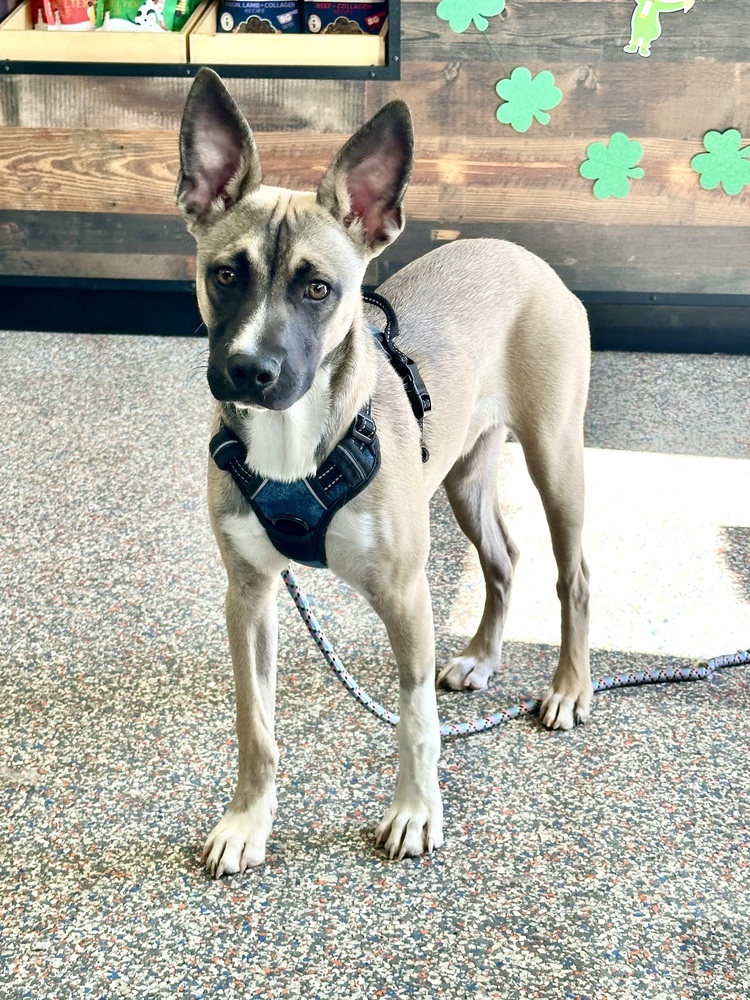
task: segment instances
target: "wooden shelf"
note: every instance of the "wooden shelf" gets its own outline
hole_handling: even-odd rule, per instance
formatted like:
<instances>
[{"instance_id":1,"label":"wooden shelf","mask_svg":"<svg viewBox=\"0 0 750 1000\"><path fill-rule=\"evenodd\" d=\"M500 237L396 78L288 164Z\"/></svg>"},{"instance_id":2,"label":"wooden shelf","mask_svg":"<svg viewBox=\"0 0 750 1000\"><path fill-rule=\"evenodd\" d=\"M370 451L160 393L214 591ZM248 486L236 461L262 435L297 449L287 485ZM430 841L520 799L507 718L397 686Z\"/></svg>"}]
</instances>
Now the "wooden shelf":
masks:
<instances>
[{"instance_id":1,"label":"wooden shelf","mask_svg":"<svg viewBox=\"0 0 750 1000\"><path fill-rule=\"evenodd\" d=\"M214 65L228 64L239 65L272 65L290 67L306 66L311 67L384 66L386 59L385 37L372 35L244 34L217 32L218 2L214 2L204 12L188 38L190 62Z\"/></svg>"},{"instance_id":2,"label":"wooden shelf","mask_svg":"<svg viewBox=\"0 0 750 1000\"><path fill-rule=\"evenodd\" d=\"M400 0L390 0L388 32L387 36L261 35L222 33L216 31L218 0L207 0L196 10L180 32L125 32L45 30L34 29L29 0L25 1L0 24L0 64L6 73L126 76L193 76L204 65L210 66L225 77L262 77L266 78L392 80L400 79Z\"/></svg>"},{"instance_id":3,"label":"wooden shelf","mask_svg":"<svg viewBox=\"0 0 750 1000\"><path fill-rule=\"evenodd\" d=\"M42 30L34 28L30 0L25 1L0 24L0 60L42 61L53 63L90 63L185 64L188 60L188 39L190 31L197 26L212 1L207 0L197 8L180 32L152 32L140 31L126 32L87 30Z\"/></svg>"}]
</instances>

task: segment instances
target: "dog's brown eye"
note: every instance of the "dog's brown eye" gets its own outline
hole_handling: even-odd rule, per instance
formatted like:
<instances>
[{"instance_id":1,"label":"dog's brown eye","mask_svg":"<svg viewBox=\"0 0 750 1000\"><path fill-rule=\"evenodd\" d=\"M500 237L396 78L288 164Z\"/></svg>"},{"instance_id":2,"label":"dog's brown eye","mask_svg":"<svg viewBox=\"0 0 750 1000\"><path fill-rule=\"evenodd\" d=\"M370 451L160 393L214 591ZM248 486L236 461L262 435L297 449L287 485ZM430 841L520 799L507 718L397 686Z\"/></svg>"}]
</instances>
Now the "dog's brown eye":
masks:
<instances>
[{"instance_id":1,"label":"dog's brown eye","mask_svg":"<svg viewBox=\"0 0 750 1000\"><path fill-rule=\"evenodd\" d=\"M216 279L218 283L225 287L233 284L236 280L236 273L231 268L225 267L220 267L216 273Z\"/></svg>"},{"instance_id":2,"label":"dog's brown eye","mask_svg":"<svg viewBox=\"0 0 750 1000\"><path fill-rule=\"evenodd\" d=\"M306 296L311 299L318 301L326 298L330 291L329 286L324 282L318 281L314 281L309 283L306 289Z\"/></svg>"}]
</instances>

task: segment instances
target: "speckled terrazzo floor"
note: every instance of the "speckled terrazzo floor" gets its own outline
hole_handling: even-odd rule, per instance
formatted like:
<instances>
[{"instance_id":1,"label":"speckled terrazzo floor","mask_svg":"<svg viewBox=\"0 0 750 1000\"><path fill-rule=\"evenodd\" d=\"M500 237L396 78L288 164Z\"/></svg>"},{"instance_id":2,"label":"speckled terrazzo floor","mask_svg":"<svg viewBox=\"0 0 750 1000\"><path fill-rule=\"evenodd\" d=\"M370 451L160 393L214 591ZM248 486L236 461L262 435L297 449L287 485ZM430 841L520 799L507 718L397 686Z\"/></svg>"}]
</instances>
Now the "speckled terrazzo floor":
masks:
<instances>
[{"instance_id":1,"label":"speckled terrazzo floor","mask_svg":"<svg viewBox=\"0 0 750 1000\"><path fill-rule=\"evenodd\" d=\"M280 595L281 641L277 732L281 750L279 816L264 868L213 883L198 863L202 840L231 794L234 764L233 695L222 621L223 572L208 529L202 488L210 406L205 387L187 379L196 341L13 333L0 335L2 438L0 731L0 998L132 997L479 998L588 998L598 1000L747 997L750 978L750 669L740 667L699 684L663 686L598 695L590 725L569 735L543 732L528 718L469 740L445 742L440 771L446 810L447 845L433 857L391 864L372 847L372 831L388 801L395 773L393 733L354 704L327 673L284 592ZM588 420L586 548L593 581L592 658L596 676L727 652L750 642L750 358L596 355ZM553 568L542 517L515 445L507 447L502 489L512 533L522 550L502 673L488 695L441 695L441 715L466 717L538 692L554 666L557 617ZM316 610L347 663L376 696L395 703L395 683L382 628L361 603L327 574L304 573ZM438 497L432 558L439 656L454 650L479 616L480 590L476 564Z\"/></svg>"}]
</instances>

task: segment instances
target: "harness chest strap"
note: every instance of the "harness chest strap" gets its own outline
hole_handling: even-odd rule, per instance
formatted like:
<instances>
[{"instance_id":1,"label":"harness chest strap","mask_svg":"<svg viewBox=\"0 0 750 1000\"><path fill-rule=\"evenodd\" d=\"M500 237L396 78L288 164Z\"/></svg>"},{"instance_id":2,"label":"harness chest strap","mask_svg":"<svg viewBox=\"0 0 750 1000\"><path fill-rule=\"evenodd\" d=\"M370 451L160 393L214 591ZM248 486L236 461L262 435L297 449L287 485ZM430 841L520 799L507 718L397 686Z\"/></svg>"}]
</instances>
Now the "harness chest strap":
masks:
<instances>
[{"instance_id":1,"label":"harness chest strap","mask_svg":"<svg viewBox=\"0 0 750 1000\"><path fill-rule=\"evenodd\" d=\"M326 568L325 538L331 520L337 511L362 491L376 474L380 466L380 449L369 401L358 413L346 434L320 466L315 475L288 483L267 479L247 467L245 463L247 452L244 444L230 428L223 424L210 443L210 454L217 467L231 474L237 486L255 513L274 547L286 557L315 568Z\"/></svg>"}]
</instances>

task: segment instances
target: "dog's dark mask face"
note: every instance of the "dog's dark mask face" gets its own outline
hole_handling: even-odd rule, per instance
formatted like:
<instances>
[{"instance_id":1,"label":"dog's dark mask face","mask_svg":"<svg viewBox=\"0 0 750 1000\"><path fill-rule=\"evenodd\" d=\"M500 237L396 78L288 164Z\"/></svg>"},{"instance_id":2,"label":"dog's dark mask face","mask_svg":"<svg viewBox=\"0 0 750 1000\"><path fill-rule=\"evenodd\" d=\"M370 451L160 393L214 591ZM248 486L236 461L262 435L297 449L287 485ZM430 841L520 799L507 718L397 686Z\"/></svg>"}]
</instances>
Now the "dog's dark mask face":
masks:
<instances>
[{"instance_id":1,"label":"dog's dark mask face","mask_svg":"<svg viewBox=\"0 0 750 1000\"><path fill-rule=\"evenodd\" d=\"M344 340L359 307L360 287L368 261L393 241L403 227L402 201L411 169L413 143L409 110L403 102L391 102L345 144L324 176L317 194L305 194L262 185L260 160L249 126L214 72L201 69L189 93L180 134L181 171L176 195L198 245L197 287L200 310L209 332L208 382L218 401L275 410L287 409L311 389L323 361Z\"/></svg>"},{"instance_id":2,"label":"dog's dark mask face","mask_svg":"<svg viewBox=\"0 0 750 1000\"><path fill-rule=\"evenodd\" d=\"M324 357L343 339L351 323L353 303L342 286L342 275L354 274L354 288L358 287L361 260L346 239L331 239L329 220L319 218L320 211L310 196L290 196L288 192L277 192L273 213L269 216L270 197L249 197L225 223L217 223L215 230L199 250L199 301L209 332L208 383L216 400L277 410L288 408L309 391ZM325 255L319 251L322 245L328 247Z\"/></svg>"},{"instance_id":3,"label":"dog's dark mask face","mask_svg":"<svg viewBox=\"0 0 750 1000\"><path fill-rule=\"evenodd\" d=\"M205 294L210 303L210 310L208 383L216 400L275 409L286 409L308 391L322 359L323 338L320 323L331 310L305 293L304 279L292 278L290 282L275 281L256 263L250 261L246 251L240 250L231 257L229 265L219 262L208 268L203 277ZM288 285L281 297L271 294L271 284ZM274 302L273 309L269 309L269 300Z\"/></svg>"}]
</instances>

